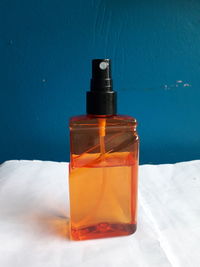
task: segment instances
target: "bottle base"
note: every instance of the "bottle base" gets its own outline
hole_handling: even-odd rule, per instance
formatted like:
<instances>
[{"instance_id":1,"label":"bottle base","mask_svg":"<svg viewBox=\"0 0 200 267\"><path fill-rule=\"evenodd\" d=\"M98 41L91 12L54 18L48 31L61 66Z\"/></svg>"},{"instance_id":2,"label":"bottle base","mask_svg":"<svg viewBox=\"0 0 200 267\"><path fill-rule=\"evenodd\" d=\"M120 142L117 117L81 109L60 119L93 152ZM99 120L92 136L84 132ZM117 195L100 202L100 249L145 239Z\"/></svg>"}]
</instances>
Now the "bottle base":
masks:
<instances>
[{"instance_id":1,"label":"bottle base","mask_svg":"<svg viewBox=\"0 0 200 267\"><path fill-rule=\"evenodd\" d=\"M128 235L132 234L136 231L137 225L135 224L117 224L103 223L99 223L99 224L86 227L82 228L71 228L71 239L76 241L83 240L94 239L101 238L114 237Z\"/></svg>"}]
</instances>

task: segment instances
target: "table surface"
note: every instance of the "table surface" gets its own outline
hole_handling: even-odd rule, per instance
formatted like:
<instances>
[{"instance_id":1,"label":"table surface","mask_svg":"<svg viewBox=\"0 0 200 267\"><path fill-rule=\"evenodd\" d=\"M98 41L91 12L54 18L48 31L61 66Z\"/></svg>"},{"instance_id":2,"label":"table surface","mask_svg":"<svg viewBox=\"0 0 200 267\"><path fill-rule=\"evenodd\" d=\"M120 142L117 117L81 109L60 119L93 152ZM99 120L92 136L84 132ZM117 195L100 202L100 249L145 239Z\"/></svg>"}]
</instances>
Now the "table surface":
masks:
<instances>
[{"instance_id":1,"label":"table surface","mask_svg":"<svg viewBox=\"0 0 200 267\"><path fill-rule=\"evenodd\" d=\"M0 166L0 267L66 267L71 266L94 267L122 267L158 267L200 267L200 160L174 164L152 165L141 165L139 172L139 200L138 231L133 235L129 236L76 242L68 240L68 223L69 211L68 188L68 163L41 161L23 161L7 161Z\"/></svg>"}]
</instances>

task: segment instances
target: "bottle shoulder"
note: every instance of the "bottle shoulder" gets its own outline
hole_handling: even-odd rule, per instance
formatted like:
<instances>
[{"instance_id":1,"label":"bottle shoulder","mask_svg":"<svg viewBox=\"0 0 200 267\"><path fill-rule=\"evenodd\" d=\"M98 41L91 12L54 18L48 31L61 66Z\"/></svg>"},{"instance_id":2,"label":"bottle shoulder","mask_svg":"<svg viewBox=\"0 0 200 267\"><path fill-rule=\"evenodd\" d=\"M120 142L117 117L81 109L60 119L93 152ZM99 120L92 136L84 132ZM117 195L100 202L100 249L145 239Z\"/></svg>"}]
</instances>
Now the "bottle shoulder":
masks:
<instances>
[{"instance_id":1,"label":"bottle shoulder","mask_svg":"<svg viewBox=\"0 0 200 267\"><path fill-rule=\"evenodd\" d=\"M92 126L99 125L99 121L103 119L106 121L106 126L122 125L126 126L125 125L137 126L137 122L135 118L131 116L125 115L121 115L103 116L98 116L98 117L91 115L78 115L80 116L75 116L70 118L69 123L71 127L74 126Z\"/></svg>"}]
</instances>

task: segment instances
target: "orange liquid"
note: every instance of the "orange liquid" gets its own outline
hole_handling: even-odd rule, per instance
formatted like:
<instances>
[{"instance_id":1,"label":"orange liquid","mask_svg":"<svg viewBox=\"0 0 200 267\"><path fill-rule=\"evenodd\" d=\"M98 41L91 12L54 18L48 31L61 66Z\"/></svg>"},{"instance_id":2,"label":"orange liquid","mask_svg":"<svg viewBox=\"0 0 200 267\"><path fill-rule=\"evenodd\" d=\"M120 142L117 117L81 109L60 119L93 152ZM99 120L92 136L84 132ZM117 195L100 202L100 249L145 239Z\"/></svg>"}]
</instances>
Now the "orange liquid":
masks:
<instances>
[{"instance_id":1,"label":"orange liquid","mask_svg":"<svg viewBox=\"0 0 200 267\"><path fill-rule=\"evenodd\" d=\"M136 229L137 203L137 178L138 162L135 158L133 152L115 152L111 153L85 153L81 155L76 155L72 154L70 168L69 184L70 188L71 238L75 240L81 240L106 237L126 235L134 233Z\"/></svg>"}]
</instances>

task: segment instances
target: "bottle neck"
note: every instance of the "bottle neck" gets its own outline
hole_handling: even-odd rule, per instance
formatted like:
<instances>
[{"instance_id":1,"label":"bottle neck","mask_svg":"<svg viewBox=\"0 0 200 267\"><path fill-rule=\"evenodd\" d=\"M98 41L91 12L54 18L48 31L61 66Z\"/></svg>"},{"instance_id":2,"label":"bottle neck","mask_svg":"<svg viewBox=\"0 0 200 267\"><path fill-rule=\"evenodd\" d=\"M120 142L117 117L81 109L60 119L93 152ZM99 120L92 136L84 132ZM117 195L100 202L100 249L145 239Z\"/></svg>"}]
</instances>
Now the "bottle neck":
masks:
<instances>
[{"instance_id":1,"label":"bottle neck","mask_svg":"<svg viewBox=\"0 0 200 267\"><path fill-rule=\"evenodd\" d=\"M105 115L91 114L87 114L88 117L93 118L110 118L116 115L117 114L111 115Z\"/></svg>"}]
</instances>

